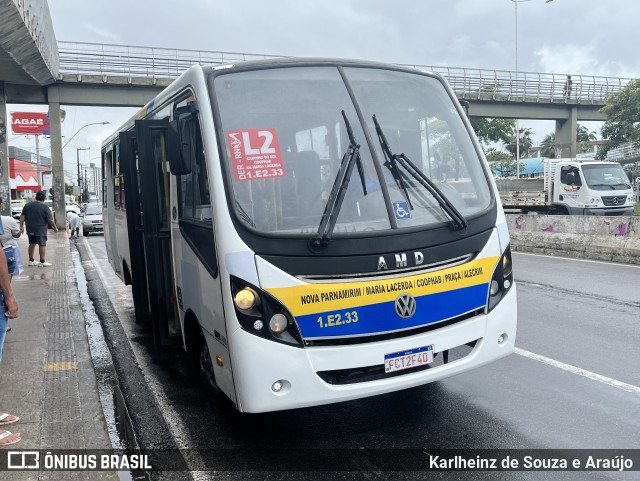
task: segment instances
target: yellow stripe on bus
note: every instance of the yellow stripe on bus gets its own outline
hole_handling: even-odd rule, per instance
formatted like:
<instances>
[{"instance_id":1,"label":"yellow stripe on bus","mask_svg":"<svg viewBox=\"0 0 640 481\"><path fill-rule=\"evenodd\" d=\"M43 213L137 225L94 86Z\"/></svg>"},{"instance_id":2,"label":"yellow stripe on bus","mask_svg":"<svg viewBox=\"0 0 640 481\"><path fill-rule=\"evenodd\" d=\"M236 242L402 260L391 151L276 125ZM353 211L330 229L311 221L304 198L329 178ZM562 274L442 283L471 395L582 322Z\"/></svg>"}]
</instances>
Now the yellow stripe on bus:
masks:
<instances>
[{"instance_id":1,"label":"yellow stripe on bus","mask_svg":"<svg viewBox=\"0 0 640 481\"><path fill-rule=\"evenodd\" d=\"M399 277L391 279L331 284L309 284L280 288L266 288L267 291L288 307L292 314L296 316L375 304L393 301L402 293L407 292L416 297L489 283L499 257L493 256L472 261L456 267L404 277Z\"/></svg>"}]
</instances>

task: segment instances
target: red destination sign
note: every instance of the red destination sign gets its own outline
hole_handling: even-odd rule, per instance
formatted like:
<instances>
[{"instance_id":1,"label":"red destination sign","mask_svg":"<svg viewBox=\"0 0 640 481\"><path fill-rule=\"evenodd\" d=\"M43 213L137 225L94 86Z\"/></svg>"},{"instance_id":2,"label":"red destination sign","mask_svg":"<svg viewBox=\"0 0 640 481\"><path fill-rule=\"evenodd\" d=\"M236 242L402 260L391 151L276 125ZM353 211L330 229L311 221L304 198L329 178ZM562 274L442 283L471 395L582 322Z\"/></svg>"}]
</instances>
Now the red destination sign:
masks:
<instances>
[{"instance_id":1,"label":"red destination sign","mask_svg":"<svg viewBox=\"0 0 640 481\"><path fill-rule=\"evenodd\" d=\"M38 135L49 134L50 130L48 114L44 113L28 112L11 112L11 125L13 133L18 134L25 134Z\"/></svg>"},{"instance_id":2,"label":"red destination sign","mask_svg":"<svg viewBox=\"0 0 640 481\"><path fill-rule=\"evenodd\" d=\"M248 181L269 178L285 177L285 173L276 130L272 128L264 128L262 129L250 129L227 131L227 137L233 162L234 176L235 181Z\"/></svg>"}]
</instances>

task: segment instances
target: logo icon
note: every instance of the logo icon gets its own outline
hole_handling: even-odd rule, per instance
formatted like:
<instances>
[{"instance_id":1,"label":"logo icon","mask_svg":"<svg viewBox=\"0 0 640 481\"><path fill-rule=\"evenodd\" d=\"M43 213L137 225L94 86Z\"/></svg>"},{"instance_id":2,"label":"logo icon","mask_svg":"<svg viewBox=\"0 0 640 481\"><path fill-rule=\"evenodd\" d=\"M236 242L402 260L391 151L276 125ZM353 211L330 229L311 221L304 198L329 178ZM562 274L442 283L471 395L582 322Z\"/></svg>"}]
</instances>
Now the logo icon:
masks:
<instances>
[{"instance_id":1,"label":"logo icon","mask_svg":"<svg viewBox=\"0 0 640 481\"><path fill-rule=\"evenodd\" d=\"M409 293L404 293L397 298L395 302L395 311L398 316L404 319L408 319L414 315L416 310L416 302L414 298Z\"/></svg>"},{"instance_id":2,"label":"logo icon","mask_svg":"<svg viewBox=\"0 0 640 481\"><path fill-rule=\"evenodd\" d=\"M22 470L39 469L39 459L40 455L39 451L8 451L7 454L8 458L7 467L9 469L17 469Z\"/></svg>"},{"instance_id":3,"label":"logo icon","mask_svg":"<svg viewBox=\"0 0 640 481\"><path fill-rule=\"evenodd\" d=\"M404 201L393 201L392 203L396 219L400 220L411 219L411 215L409 207L408 202Z\"/></svg>"},{"instance_id":4,"label":"logo icon","mask_svg":"<svg viewBox=\"0 0 640 481\"><path fill-rule=\"evenodd\" d=\"M613 197L613 204L616 205L618 204L618 199L617 197Z\"/></svg>"}]
</instances>

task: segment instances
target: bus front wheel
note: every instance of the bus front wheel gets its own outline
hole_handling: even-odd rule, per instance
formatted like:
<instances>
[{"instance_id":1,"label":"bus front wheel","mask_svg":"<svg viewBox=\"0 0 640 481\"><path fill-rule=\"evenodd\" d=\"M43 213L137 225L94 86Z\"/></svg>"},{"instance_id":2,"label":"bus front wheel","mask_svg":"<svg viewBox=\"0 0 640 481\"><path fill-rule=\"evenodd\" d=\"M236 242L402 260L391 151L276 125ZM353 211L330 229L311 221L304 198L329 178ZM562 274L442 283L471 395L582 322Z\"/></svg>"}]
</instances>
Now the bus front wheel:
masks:
<instances>
[{"instance_id":1,"label":"bus front wheel","mask_svg":"<svg viewBox=\"0 0 640 481\"><path fill-rule=\"evenodd\" d=\"M208 391L216 391L218 388L215 379L214 367L212 358L205 338L201 333L200 338L199 372L201 380Z\"/></svg>"}]
</instances>

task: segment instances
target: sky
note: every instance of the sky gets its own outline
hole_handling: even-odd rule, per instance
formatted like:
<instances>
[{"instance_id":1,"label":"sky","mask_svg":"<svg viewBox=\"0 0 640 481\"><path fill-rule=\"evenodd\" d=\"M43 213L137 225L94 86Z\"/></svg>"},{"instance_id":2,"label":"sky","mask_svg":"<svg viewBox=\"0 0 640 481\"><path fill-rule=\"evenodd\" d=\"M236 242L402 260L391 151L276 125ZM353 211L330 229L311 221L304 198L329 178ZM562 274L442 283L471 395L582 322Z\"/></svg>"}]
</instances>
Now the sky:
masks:
<instances>
[{"instance_id":1,"label":"sky","mask_svg":"<svg viewBox=\"0 0 640 481\"><path fill-rule=\"evenodd\" d=\"M640 66L637 53L637 22L640 17L640 0L520 0L517 6L513 0L215 0L195 0L180 2L164 0L113 0L106 2L79 0L48 0L49 8L57 40L294 56L350 58L408 64L507 70L515 70L516 57L515 44L517 26L519 71L637 78L640 74ZM61 107L67 112L63 127L63 144L71 139L63 153L68 178L75 179L77 157L82 164L99 163L101 141L137 111L131 108ZM521 126L533 128L536 144L554 129L554 121L522 121ZM10 145L34 151L34 138L10 134ZM47 106L9 106L10 111L47 111ZM41 155L50 155L50 144L44 139L40 144ZM600 123L584 123L599 134ZM88 123L106 121L110 125L94 125L78 130Z\"/></svg>"}]
</instances>

